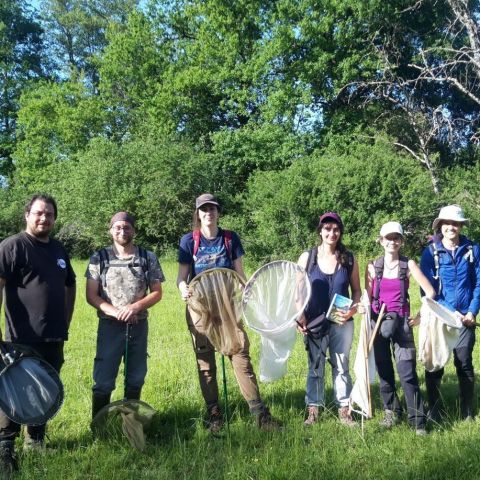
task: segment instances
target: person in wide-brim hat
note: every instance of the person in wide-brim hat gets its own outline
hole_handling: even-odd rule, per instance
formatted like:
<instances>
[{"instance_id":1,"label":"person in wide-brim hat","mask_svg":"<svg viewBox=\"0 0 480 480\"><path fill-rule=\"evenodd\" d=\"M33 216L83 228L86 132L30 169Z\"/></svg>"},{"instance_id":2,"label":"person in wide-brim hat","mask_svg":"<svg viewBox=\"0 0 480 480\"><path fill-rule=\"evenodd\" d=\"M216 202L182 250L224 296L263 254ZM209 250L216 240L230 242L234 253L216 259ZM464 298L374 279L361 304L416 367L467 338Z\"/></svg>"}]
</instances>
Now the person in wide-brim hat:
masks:
<instances>
[{"instance_id":1,"label":"person in wide-brim hat","mask_svg":"<svg viewBox=\"0 0 480 480\"><path fill-rule=\"evenodd\" d=\"M453 204L441 208L438 216L433 222L432 227L435 233L439 231L442 223L446 221L450 221L455 222L459 224L464 225L469 223L469 219L466 218L462 209L459 205Z\"/></svg>"},{"instance_id":2,"label":"person in wide-brim hat","mask_svg":"<svg viewBox=\"0 0 480 480\"><path fill-rule=\"evenodd\" d=\"M473 350L475 343L475 318L480 310L480 247L462 234L462 229L469 221L459 205L449 205L442 208L432 225L435 233L434 239L423 251L420 265L422 270L436 290L436 301L453 312L457 310L462 316L462 324L459 339L454 349L455 366L459 382L460 404L460 411L462 419L471 420L475 414L474 410L475 398L474 389L475 377L473 363ZM430 417L437 422L441 420L441 412L440 387L444 369L433 372L426 371L425 376L427 393L430 409Z\"/></svg>"}]
</instances>

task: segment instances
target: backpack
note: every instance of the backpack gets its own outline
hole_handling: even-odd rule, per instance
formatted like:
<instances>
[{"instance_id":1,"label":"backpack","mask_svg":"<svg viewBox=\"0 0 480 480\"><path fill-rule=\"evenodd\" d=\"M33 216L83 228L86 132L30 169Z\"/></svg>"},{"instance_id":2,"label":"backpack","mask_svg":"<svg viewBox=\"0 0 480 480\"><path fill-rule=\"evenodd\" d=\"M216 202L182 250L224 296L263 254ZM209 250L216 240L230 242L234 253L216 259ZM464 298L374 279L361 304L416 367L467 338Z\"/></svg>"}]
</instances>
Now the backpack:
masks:
<instances>
[{"instance_id":1,"label":"backpack","mask_svg":"<svg viewBox=\"0 0 480 480\"><path fill-rule=\"evenodd\" d=\"M227 254L230 260L232 260L232 231L228 230L222 230L223 238L224 243ZM193 258L196 262L196 255L199 249L200 244L201 234L200 230L197 229L192 232L194 244L193 253Z\"/></svg>"},{"instance_id":2,"label":"backpack","mask_svg":"<svg viewBox=\"0 0 480 480\"><path fill-rule=\"evenodd\" d=\"M100 275L102 287L105 291L106 285L106 277L108 270L110 267L110 261L107 249L103 248L99 250L100 264ZM142 266L141 267L148 285L148 279L149 275L148 264L147 251L143 248L139 246L138 249L139 259L138 257L139 264L136 259L134 263L128 265L128 268L132 269L134 267Z\"/></svg>"},{"instance_id":3,"label":"backpack","mask_svg":"<svg viewBox=\"0 0 480 480\"><path fill-rule=\"evenodd\" d=\"M428 247L434 259L435 273L433 279L438 281L438 292L441 292L442 288L441 280L439 275L440 265L439 259L440 253L434 240L432 240ZM468 259L470 275L473 279L475 274L474 269L474 265L475 259L473 253L473 244L470 242L467 246L467 253L463 257L466 261L468 257Z\"/></svg>"},{"instance_id":4,"label":"backpack","mask_svg":"<svg viewBox=\"0 0 480 480\"><path fill-rule=\"evenodd\" d=\"M401 291L400 294L401 304L403 308L409 304L409 300L407 284L408 274L408 258L403 256L399 257L398 279L401 280L400 287ZM373 292L372 299L375 303L378 311L380 310L380 303L379 299L380 289L380 282L383 277L384 265L384 255L375 260L373 264L375 271L376 284L375 285L375 291Z\"/></svg>"}]
</instances>

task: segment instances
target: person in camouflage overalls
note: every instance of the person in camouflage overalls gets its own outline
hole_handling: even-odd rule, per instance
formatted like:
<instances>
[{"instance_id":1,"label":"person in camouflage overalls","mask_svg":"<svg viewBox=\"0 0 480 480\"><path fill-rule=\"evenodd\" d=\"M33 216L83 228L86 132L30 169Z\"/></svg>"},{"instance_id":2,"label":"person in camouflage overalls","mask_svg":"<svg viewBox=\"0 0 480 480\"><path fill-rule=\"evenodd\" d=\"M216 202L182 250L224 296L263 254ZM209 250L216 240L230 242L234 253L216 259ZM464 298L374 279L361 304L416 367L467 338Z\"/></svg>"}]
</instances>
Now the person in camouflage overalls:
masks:
<instances>
[{"instance_id":1,"label":"person in camouflage overalls","mask_svg":"<svg viewBox=\"0 0 480 480\"><path fill-rule=\"evenodd\" d=\"M99 319L96 352L93 374L92 420L102 407L110 403L111 393L114 389L120 363L125 354L125 343L126 325L130 324L129 332L127 372L124 399L139 399L147 370L147 336L148 332L147 309L162 299L162 283L165 279L160 265L154 253L134 245L135 219L126 212L118 212L111 219L110 228L113 244L94 253L91 257L85 275L87 279L86 296L88 303L97 309Z\"/></svg>"}]
</instances>

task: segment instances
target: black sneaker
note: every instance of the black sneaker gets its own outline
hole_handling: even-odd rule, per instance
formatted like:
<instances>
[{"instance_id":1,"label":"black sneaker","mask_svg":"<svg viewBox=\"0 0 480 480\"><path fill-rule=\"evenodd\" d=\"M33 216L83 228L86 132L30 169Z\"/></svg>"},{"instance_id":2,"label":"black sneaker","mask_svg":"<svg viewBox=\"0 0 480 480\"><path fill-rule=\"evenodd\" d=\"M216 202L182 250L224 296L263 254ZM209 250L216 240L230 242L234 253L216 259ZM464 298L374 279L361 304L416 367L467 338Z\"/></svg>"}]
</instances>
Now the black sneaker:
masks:
<instances>
[{"instance_id":1,"label":"black sneaker","mask_svg":"<svg viewBox=\"0 0 480 480\"><path fill-rule=\"evenodd\" d=\"M5 479L10 479L14 472L18 470L18 465L14 455L14 441L10 440L4 440L0 442L0 478Z\"/></svg>"},{"instance_id":2,"label":"black sneaker","mask_svg":"<svg viewBox=\"0 0 480 480\"><path fill-rule=\"evenodd\" d=\"M222 428L224 423L223 416L220 409L218 405L214 405L208 409L208 419L206 425L210 432L215 435L219 433Z\"/></svg>"}]
</instances>

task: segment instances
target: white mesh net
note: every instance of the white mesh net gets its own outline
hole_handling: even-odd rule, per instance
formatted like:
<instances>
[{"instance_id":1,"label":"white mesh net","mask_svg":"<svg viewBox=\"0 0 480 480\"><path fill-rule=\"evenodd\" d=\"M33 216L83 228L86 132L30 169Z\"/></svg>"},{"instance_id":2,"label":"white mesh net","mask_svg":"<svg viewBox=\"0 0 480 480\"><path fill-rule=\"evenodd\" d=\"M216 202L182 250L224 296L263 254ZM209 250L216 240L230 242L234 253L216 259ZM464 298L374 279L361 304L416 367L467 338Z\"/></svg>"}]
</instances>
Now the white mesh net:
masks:
<instances>
[{"instance_id":1,"label":"white mesh net","mask_svg":"<svg viewBox=\"0 0 480 480\"><path fill-rule=\"evenodd\" d=\"M267 382L278 380L286 374L287 368L287 361L293 348L296 338L296 321L302 313L308 302L311 293L311 289L306 272L303 268L292 262L286 261L276 261L265 265L255 272L247 284L243 294L242 305L243 315L248 326L261 335L260 372L260 381Z\"/></svg>"}]
</instances>

